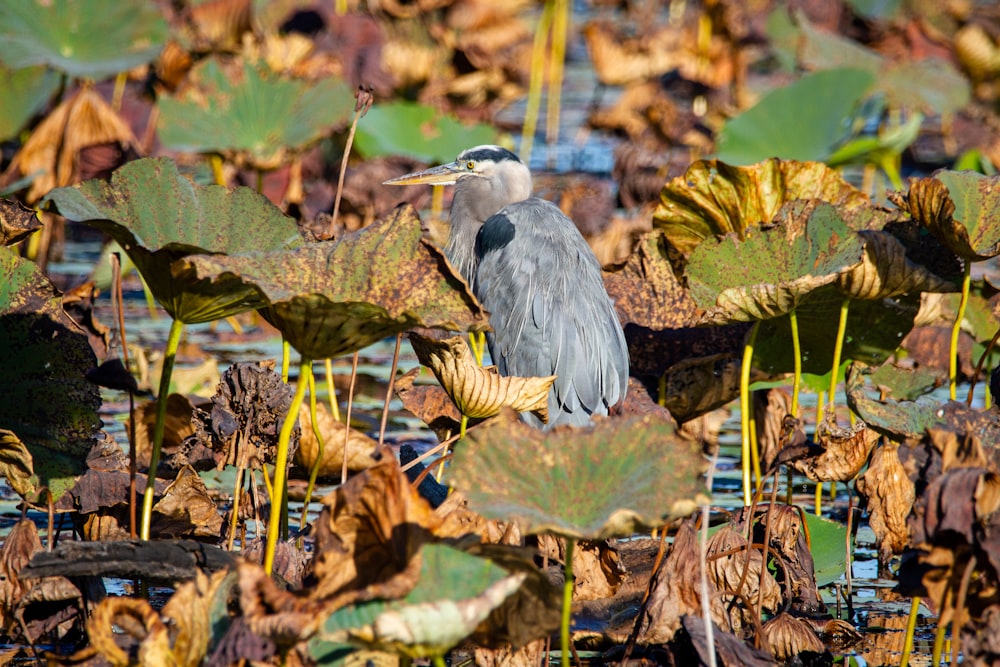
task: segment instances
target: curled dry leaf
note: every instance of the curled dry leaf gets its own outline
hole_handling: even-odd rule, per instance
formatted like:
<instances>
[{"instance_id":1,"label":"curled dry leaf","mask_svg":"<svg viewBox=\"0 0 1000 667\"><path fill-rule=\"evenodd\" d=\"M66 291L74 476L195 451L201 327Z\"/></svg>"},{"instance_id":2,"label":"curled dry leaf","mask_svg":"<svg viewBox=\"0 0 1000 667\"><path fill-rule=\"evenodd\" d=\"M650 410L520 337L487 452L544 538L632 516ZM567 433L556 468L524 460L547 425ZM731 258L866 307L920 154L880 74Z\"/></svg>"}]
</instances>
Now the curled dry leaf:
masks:
<instances>
[{"instance_id":1,"label":"curled dry leaf","mask_svg":"<svg viewBox=\"0 0 1000 667\"><path fill-rule=\"evenodd\" d=\"M145 600L125 597L108 597L100 602L94 609L87 625L87 632L91 647L114 667L128 667L134 663L127 652L119 646L115 638L125 633L133 643L139 643L138 664L169 664L170 651L167 627L159 616Z\"/></svg>"},{"instance_id":2,"label":"curled dry leaf","mask_svg":"<svg viewBox=\"0 0 1000 667\"><path fill-rule=\"evenodd\" d=\"M196 433L196 425L191 421L196 408L190 398L182 394L174 393L167 396L167 405L162 444L162 450L168 456L180 451L185 440ZM135 442L136 460L140 469L145 469L149 466L153 440L153 432L156 419L157 400L150 400L136 406ZM131 428L126 422L126 430Z\"/></svg>"},{"instance_id":3,"label":"curled dry leaf","mask_svg":"<svg viewBox=\"0 0 1000 667\"><path fill-rule=\"evenodd\" d=\"M415 385L415 380L422 368L417 367L396 378L394 388L405 409L420 419L434 430L440 440L444 440L452 434L459 432L461 414L446 392L438 385Z\"/></svg>"},{"instance_id":4,"label":"curled dry leaf","mask_svg":"<svg viewBox=\"0 0 1000 667\"><path fill-rule=\"evenodd\" d=\"M721 595L721 599L729 613L730 626L735 632L752 623L759 603L762 609L774 611L782 604L782 598L780 588L772 575L768 572L761 576L765 561L762 553L749 545L745 537L730 525L725 525L709 539L706 555L709 579Z\"/></svg>"},{"instance_id":5,"label":"curled dry leaf","mask_svg":"<svg viewBox=\"0 0 1000 667\"><path fill-rule=\"evenodd\" d=\"M862 422L848 428L840 428L834 423L832 414L816 429L815 439L820 451L810 448L806 455L793 461L792 466L811 480L823 482L836 481L846 482L852 480L861 470L880 437L878 433Z\"/></svg>"},{"instance_id":6,"label":"curled dry leaf","mask_svg":"<svg viewBox=\"0 0 1000 667\"><path fill-rule=\"evenodd\" d=\"M18 201L4 198L0 200L0 245L6 246L16 244L42 227L42 224L32 209L26 207Z\"/></svg>"},{"instance_id":7,"label":"curled dry leaf","mask_svg":"<svg viewBox=\"0 0 1000 667\"><path fill-rule=\"evenodd\" d=\"M651 35L645 35L640 39L626 39L608 22L592 21L585 26L583 33L594 68L601 83L608 85L622 85L655 77L683 65L684 57L680 44L682 32L671 27L659 31Z\"/></svg>"},{"instance_id":8,"label":"curled dry leaf","mask_svg":"<svg viewBox=\"0 0 1000 667\"><path fill-rule=\"evenodd\" d=\"M924 292L949 292L957 289L954 284L939 277L925 267L910 260L905 247L897 238L888 233L877 230L863 230L859 233L864 242L864 252L861 263L838 276L838 285L845 294L857 299L882 299L904 294Z\"/></svg>"},{"instance_id":9,"label":"curled dry leaf","mask_svg":"<svg viewBox=\"0 0 1000 667\"><path fill-rule=\"evenodd\" d=\"M322 402L316 404L317 422L313 424L309 405L304 403L300 408L299 422L302 426L302 433L298 448L294 455L294 463L307 471L311 471L320 453L319 440L315 431L318 429L323 442L322 456L319 462L318 474L320 478L339 476L343 469L345 446L345 431L347 431L347 469L351 472L358 472L374 465L373 455L377 449L377 441L359 431L349 428L335 418Z\"/></svg>"},{"instance_id":10,"label":"curled dry leaf","mask_svg":"<svg viewBox=\"0 0 1000 667\"><path fill-rule=\"evenodd\" d=\"M501 376L495 367L484 368L477 364L464 338L459 335L438 341L412 332L409 340L420 362L430 368L462 413L472 418L483 418L495 416L506 406L520 412L532 412L544 422L548 421L548 398L555 376L540 378L507 377Z\"/></svg>"},{"instance_id":11,"label":"curled dry leaf","mask_svg":"<svg viewBox=\"0 0 1000 667\"><path fill-rule=\"evenodd\" d=\"M577 602L610 598L615 594L628 575L622 563L614 542L610 540L584 540L576 543L574 551L573 562L574 585L573 599ZM560 563L565 561L565 541L550 535L538 535L539 550L550 558L550 562Z\"/></svg>"},{"instance_id":12,"label":"curled dry leaf","mask_svg":"<svg viewBox=\"0 0 1000 667\"><path fill-rule=\"evenodd\" d=\"M907 520L915 500L915 486L900 461L898 452L900 444L887 441L874 450L867 471L857 480L856 488L868 508L870 526L875 533L880 565L886 569L893 555L902 553L908 544L910 538Z\"/></svg>"},{"instance_id":13,"label":"curled dry leaf","mask_svg":"<svg viewBox=\"0 0 1000 667\"><path fill-rule=\"evenodd\" d=\"M826 648L809 623L797 618L786 612L782 612L765 623L762 628L763 633L774 657L781 661L785 661L803 652L824 653Z\"/></svg>"},{"instance_id":14,"label":"curled dry leaf","mask_svg":"<svg viewBox=\"0 0 1000 667\"><path fill-rule=\"evenodd\" d=\"M222 518L202 479L194 469L186 465L179 473L177 477L165 490L163 496L153 507L153 529L159 537L174 537L219 538L222 526Z\"/></svg>"}]
</instances>

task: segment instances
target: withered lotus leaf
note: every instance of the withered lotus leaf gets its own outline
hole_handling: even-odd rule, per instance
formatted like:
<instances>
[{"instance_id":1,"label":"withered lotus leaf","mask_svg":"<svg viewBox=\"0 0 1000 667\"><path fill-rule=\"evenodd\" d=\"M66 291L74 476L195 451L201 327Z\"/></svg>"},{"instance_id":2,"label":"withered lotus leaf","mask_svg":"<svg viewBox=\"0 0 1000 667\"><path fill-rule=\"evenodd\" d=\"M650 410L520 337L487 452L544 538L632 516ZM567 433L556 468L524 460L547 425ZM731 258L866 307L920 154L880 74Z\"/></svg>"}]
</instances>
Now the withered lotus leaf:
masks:
<instances>
[{"instance_id":1,"label":"withered lotus leaf","mask_svg":"<svg viewBox=\"0 0 1000 667\"><path fill-rule=\"evenodd\" d=\"M743 535L735 530L731 525L725 525L709 538L706 554L709 580L713 583L729 613L730 626L737 631L751 623L759 601L761 608L770 611L776 610L782 603L781 591L774 577L768 571L762 576L762 571L765 567L765 561L761 551L751 546ZM745 604L752 605L748 609Z\"/></svg>"},{"instance_id":2,"label":"withered lotus leaf","mask_svg":"<svg viewBox=\"0 0 1000 667\"><path fill-rule=\"evenodd\" d=\"M863 422L843 429L833 422L832 415L828 416L816 429L815 440L820 449L794 461L792 465L800 472L812 480L821 482L836 481L846 482L852 480L861 470L881 436Z\"/></svg>"},{"instance_id":3,"label":"withered lotus leaf","mask_svg":"<svg viewBox=\"0 0 1000 667\"><path fill-rule=\"evenodd\" d=\"M897 194L892 198L894 202L924 224L938 240L963 259L971 261L985 260L1000 254L1000 177L989 177L970 171L960 172L941 170L929 178L911 179L909 191L905 195Z\"/></svg>"},{"instance_id":4,"label":"withered lotus leaf","mask_svg":"<svg viewBox=\"0 0 1000 667\"><path fill-rule=\"evenodd\" d=\"M90 225L111 235L128 254L159 303L173 318L187 324L211 321L266 305L266 301L255 287L230 274L201 273L197 276L189 265L177 261L201 254L263 252L289 249L302 244L296 223L260 194L249 188L241 187L231 190L217 185L199 186L182 175L173 161L163 158L146 158L129 163L114 172L110 182L94 179L73 187L57 188L46 196L64 217Z\"/></svg>"},{"instance_id":5,"label":"withered lotus leaf","mask_svg":"<svg viewBox=\"0 0 1000 667\"><path fill-rule=\"evenodd\" d=\"M937 276L925 267L910 260L902 243L892 235L879 230L861 230L857 233L864 241L864 252L861 263L838 276L837 284L843 293L855 299L873 300L923 292L948 292L957 290L956 285Z\"/></svg>"},{"instance_id":6,"label":"withered lotus leaf","mask_svg":"<svg viewBox=\"0 0 1000 667\"><path fill-rule=\"evenodd\" d=\"M347 432L347 469L352 472L358 472L374 465L373 455L378 447L377 441L360 431L350 428L342 422L336 420L323 403L318 402L316 406L317 418L315 425L311 419L310 408L306 403L300 408L299 420L302 425L302 434L293 458L294 463L306 471L311 471L319 455L319 442L314 429L318 429L323 441L322 457L319 462L318 477L337 477L342 473L345 448L345 429Z\"/></svg>"},{"instance_id":7,"label":"withered lotus leaf","mask_svg":"<svg viewBox=\"0 0 1000 667\"><path fill-rule=\"evenodd\" d=\"M153 506L153 526L159 536L215 538L221 534L222 518L201 477L189 466L185 466L178 474L177 478L166 488L161 499Z\"/></svg>"},{"instance_id":8,"label":"withered lotus leaf","mask_svg":"<svg viewBox=\"0 0 1000 667\"><path fill-rule=\"evenodd\" d=\"M406 410L420 419L434 430L441 441L459 431L461 415L453 402L443 388L438 385L416 385L415 380L421 371L421 367L416 367L396 378L394 389Z\"/></svg>"},{"instance_id":9,"label":"withered lotus leaf","mask_svg":"<svg viewBox=\"0 0 1000 667\"><path fill-rule=\"evenodd\" d=\"M869 515L869 524L876 536L880 564L887 567L893 555L901 553L909 543L909 530L907 520L915 500L915 486L900 461L898 452L900 444L887 441L874 450L867 470L857 481L856 486L859 494L865 501Z\"/></svg>"},{"instance_id":10,"label":"withered lotus leaf","mask_svg":"<svg viewBox=\"0 0 1000 667\"><path fill-rule=\"evenodd\" d=\"M261 312L303 356L313 359L332 357L354 351L383 338L418 326L460 331L486 329L486 314L465 283L447 262L441 250L424 237L419 219L412 207L404 206L369 226L331 242L311 244L294 250L246 255L199 255L186 260L196 276L210 280L237 280L261 295L266 303Z\"/></svg>"},{"instance_id":11,"label":"withered lotus leaf","mask_svg":"<svg viewBox=\"0 0 1000 667\"><path fill-rule=\"evenodd\" d=\"M848 369L846 376L846 390L848 405L870 428L898 441L907 438L918 438L929 428L944 421L938 416L939 404L930 398L919 399L915 401L907 400L877 399L870 395L870 387L866 386L865 378L871 374L862 364L854 363Z\"/></svg>"},{"instance_id":12,"label":"withered lotus leaf","mask_svg":"<svg viewBox=\"0 0 1000 667\"><path fill-rule=\"evenodd\" d=\"M503 407L509 407L519 412L533 412L545 423L548 419L548 395L556 376L540 377L526 377L501 376L495 367L484 368L476 362L464 338L459 335L438 341L412 332L408 338L420 362L431 369L437 379L455 403L461 413L471 418L485 418L497 415Z\"/></svg>"},{"instance_id":13,"label":"withered lotus leaf","mask_svg":"<svg viewBox=\"0 0 1000 667\"><path fill-rule=\"evenodd\" d=\"M826 649L823 643L812 628L809 623L786 612L782 612L764 623L762 630L773 655L780 661L785 661L796 655L805 652L824 653Z\"/></svg>"},{"instance_id":14,"label":"withered lotus leaf","mask_svg":"<svg viewBox=\"0 0 1000 667\"><path fill-rule=\"evenodd\" d=\"M661 201L654 214L654 227L662 229L670 243L686 257L706 238L734 233L742 240L750 227L770 223L785 203L801 199L817 199L831 203L843 213L871 204L863 193L847 183L835 170L820 162L803 162L773 158L756 164L743 167L735 167L716 160L702 160L691 165L685 174L666 184L661 193Z\"/></svg>"},{"instance_id":15,"label":"withered lotus leaf","mask_svg":"<svg viewBox=\"0 0 1000 667\"><path fill-rule=\"evenodd\" d=\"M4 198L0 202L0 246L14 245L42 227L41 223L33 210L26 207L18 201Z\"/></svg>"},{"instance_id":16,"label":"withered lotus leaf","mask_svg":"<svg viewBox=\"0 0 1000 667\"><path fill-rule=\"evenodd\" d=\"M655 526L691 512L704 497L702 475L705 465L699 445L679 437L669 419L659 414L599 421L587 428L558 428L544 433L518 420L514 411L504 411L499 417L470 430L466 438L456 446L451 483L469 497L469 507L487 517L518 521L526 533L548 532L583 539L599 539L630 534L645 526Z\"/></svg>"},{"instance_id":17,"label":"withered lotus leaf","mask_svg":"<svg viewBox=\"0 0 1000 667\"><path fill-rule=\"evenodd\" d=\"M195 408L190 398L182 394L172 393L167 398L166 418L164 424L163 451L172 454L179 451L185 439L195 434L196 428L192 420ZM152 447L154 426L157 408L157 400L143 402L137 405L135 411L136 422L134 431L135 439L132 445L135 452L138 466L143 469L148 468ZM132 430L127 421L126 427Z\"/></svg>"}]
</instances>

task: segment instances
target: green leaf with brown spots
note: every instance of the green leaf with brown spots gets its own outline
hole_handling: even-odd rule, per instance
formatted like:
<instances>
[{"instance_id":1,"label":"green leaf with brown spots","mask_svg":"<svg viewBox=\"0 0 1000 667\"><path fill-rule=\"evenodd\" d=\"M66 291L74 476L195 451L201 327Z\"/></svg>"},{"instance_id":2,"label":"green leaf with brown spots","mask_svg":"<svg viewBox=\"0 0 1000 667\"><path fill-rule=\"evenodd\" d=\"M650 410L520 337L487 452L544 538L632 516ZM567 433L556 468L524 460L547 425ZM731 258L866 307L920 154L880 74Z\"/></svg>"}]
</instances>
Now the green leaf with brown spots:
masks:
<instances>
[{"instance_id":1,"label":"green leaf with brown spots","mask_svg":"<svg viewBox=\"0 0 1000 667\"><path fill-rule=\"evenodd\" d=\"M48 488L56 500L75 483L75 477L85 471L85 461L101 424L97 411L101 403L98 388L85 379L85 373L98 365L86 336L62 310L60 295L34 263L23 259L9 249L0 247L0 360L5 374L0 389L0 473L7 477L14 489L24 497L33 500L42 488Z\"/></svg>"},{"instance_id":2,"label":"green leaf with brown spots","mask_svg":"<svg viewBox=\"0 0 1000 667\"><path fill-rule=\"evenodd\" d=\"M589 428L560 427L544 433L521 422L511 410L469 431L465 439L456 445L451 484L467 495L470 508L488 518L517 521L526 533L549 533L581 539L601 539L631 534L645 528L658 526L693 511L705 499L703 474L706 465L698 444L678 436L671 421L657 415L599 420Z\"/></svg>"},{"instance_id":3,"label":"green leaf with brown spots","mask_svg":"<svg viewBox=\"0 0 1000 667\"><path fill-rule=\"evenodd\" d=\"M335 241L307 245L295 250L239 256L201 255L189 258L185 265L195 276L209 279L238 280L265 300L261 313L280 330L287 341L307 358L322 359L355 351L385 337L418 327L452 330L485 330L486 314L465 283L446 261L442 252L425 237L415 210L408 206L398 208L391 215Z\"/></svg>"},{"instance_id":4,"label":"green leaf with brown spots","mask_svg":"<svg viewBox=\"0 0 1000 667\"><path fill-rule=\"evenodd\" d=\"M114 172L110 183L95 179L76 186L55 189L45 197L65 217L105 231L115 239L136 266L159 303L173 318L188 324L211 321L267 305L254 288L231 276L195 276L188 266L177 261L195 255L233 254L295 248L302 243L296 223L261 195L249 188L241 187L231 190L217 185L199 186L182 175L173 161L163 158L149 158L131 162Z\"/></svg>"}]
</instances>

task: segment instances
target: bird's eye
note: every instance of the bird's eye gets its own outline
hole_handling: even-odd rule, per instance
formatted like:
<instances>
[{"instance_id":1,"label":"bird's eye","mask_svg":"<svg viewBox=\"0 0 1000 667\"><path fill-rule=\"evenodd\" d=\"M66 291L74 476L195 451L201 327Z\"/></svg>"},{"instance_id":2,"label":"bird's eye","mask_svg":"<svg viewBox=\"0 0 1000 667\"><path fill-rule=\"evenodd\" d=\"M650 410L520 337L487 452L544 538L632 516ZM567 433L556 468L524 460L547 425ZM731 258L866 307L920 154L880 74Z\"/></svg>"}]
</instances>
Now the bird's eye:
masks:
<instances>
[{"instance_id":1,"label":"bird's eye","mask_svg":"<svg viewBox=\"0 0 1000 667\"><path fill-rule=\"evenodd\" d=\"M470 160L466 164L467 169L471 171L472 170L473 170L475 166L475 162Z\"/></svg>"}]
</instances>

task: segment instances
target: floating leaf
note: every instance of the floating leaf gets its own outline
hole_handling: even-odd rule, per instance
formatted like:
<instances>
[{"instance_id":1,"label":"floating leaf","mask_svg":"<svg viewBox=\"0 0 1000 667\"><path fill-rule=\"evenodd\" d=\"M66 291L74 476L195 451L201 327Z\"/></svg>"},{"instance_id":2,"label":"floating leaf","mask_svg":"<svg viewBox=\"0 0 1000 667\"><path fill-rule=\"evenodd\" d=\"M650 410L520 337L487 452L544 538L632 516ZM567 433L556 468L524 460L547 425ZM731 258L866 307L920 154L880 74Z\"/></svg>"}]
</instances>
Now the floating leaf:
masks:
<instances>
[{"instance_id":1,"label":"floating leaf","mask_svg":"<svg viewBox=\"0 0 1000 667\"><path fill-rule=\"evenodd\" d=\"M391 215L334 242L311 244L295 250L242 256L202 255L187 260L196 277L216 277L224 282L241 280L246 289L260 293L267 305L261 314L279 329L292 346L307 358L320 359L352 352L388 336L417 327L457 330L483 330L487 317L466 284L449 265L440 250L424 237L418 217L411 207L401 207Z\"/></svg>"},{"instance_id":2,"label":"floating leaf","mask_svg":"<svg viewBox=\"0 0 1000 667\"><path fill-rule=\"evenodd\" d=\"M518 521L526 533L549 532L573 538L597 539L630 534L645 526L656 526L693 511L703 489L701 475L705 465L698 444L678 438L671 423L660 415L602 420L587 428L558 428L545 433L518 421L511 412L469 431L467 438L456 447L452 483L468 496L470 507L488 518Z\"/></svg>"},{"instance_id":3,"label":"floating leaf","mask_svg":"<svg viewBox=\"0 0 1000 667\"><path fill-rule=\"evenodd\" d=\"M497 133L493 127L483 124L466 126L452 117L443 115L432 107L408 102L393 102L372 107L358 126L355 141L358 152L369 158L387 155L405 155L430 163L449 162L463 150L471 146L496 143Z\"/></svg>"},{"instance_id":4,"label":"floating leaf","mask_svg":"<svg viewBox=\"0 0 1000 667\"><path fill-rule=\"evenodd\" d=\"M85 373L98 365L86 336L63 311L55 289L34 263L22 259L8 248L0 247L0 362L5 370L5 380L0 385L0 428L4 429L2 463L0 467L23 496L30 499L43 488L48 488L56 500L74 484L74 478L85 470L85 460L100 426L98 411L101 401L97 387L85 380Z\"/></svg>"},{"instance_id":5,"label":"floating leaf","mask_svg":"<svg viewBox=\"0 0 1000 667\"><path fill-rule=\"evenodd\" d=\"M921 437L928 428L946 421L939 414L940 407L936 400L926 399L916 401L896 400L880 400L869 396L865 381L865 372L861 365L853 365L847 374L846 391L848 404L853 412L872 428L895 440Z\"/></svg>"},{"instance_id":6,"label":"floating leaf","mask_svg":"<svg viewBox=\"0 0 1000 667\"><path fill-rule=\"evenodd\" d=\"M654 226L660 228L674 247L686 257L703 239L735 232L741 240L749 227L771 222L785 203L798 199L818 199L832 204L846 217L852 210L870 205L868 197L846 182L839 174L822 163L769 159L747 167L736 167L717 160L699 161L690 166L685 174L672 180L662 190L660 203L654 213Z\"/></svg>"},{"instance_id":7,"label":"floating leaf","mask_svg":"<svg viewBox=\"0 0 1000 667\"><path fill-rule=\"evenodd\" d=\"M849 136L852 119L860 103L875 80L875 76L861 69L830 69L805 75L796 82L769 92L754 106L726 122L719 133L718 159L731 164L749 164L775 156L786 159L823 161L831 155L838 144Z\"/></svg>"},{"instance_id":8,"label":"floating leaf","mask_svg":"<svg viewBox=\"0 0 1000 667\"><path fill-rule=\"evenodd\" d=\"M30 119L45 106L59 88L59 75L53 70L43 67L27 67L20 69L9 69L0 63L0 90L4 90L4 101L0 109L0 140L4 141L14 138Z\"/></svg>"},{"instance_id":9,"label":"floating leaf","mask_svg":"<svg viewBox=\"0 0 1000 667\"><path fill-rule=\"evenodd\" d=\"M519 412L533 412L545 423L548 419L548 395L556 376L526 378L509 376L500 376L495 367L483 368L476 362L464 338L459 336L436 340L410 333L410 341L420 362L431 369L435 376L463 414L471 418L480 419L495 416L504 407L509 407Z\"/></svg>"},{"instance_id":10,"label":"floating leaf","mask_svg":"<svg viewBox=\"0 0 1000 667\"><path fill-rule=\"evenodd\" d=\"M353 94L343 81L335 77L326 77L316 82L280 77L261 66L245 63L242 69L230 72L216 59L209 59L191 71L192 86L174 96L160 99L159 138L165 147L175 150L205 153L220 152L244 159L255 169L272 169L281 165L286 158L286 151L303 149L327 135L337 126L346 124L355 105Z\"/></svg>"},{"instance_id":11,"label":"floating leaf","mask_svg":"<svg viewBox=\"0 0 1000 667\"><path fill-rule=\"evenodd\" d=\"M668 250L662 232L656 230L643 235L625 265L602 273L605 285L613 301L620 320L656 329L677 328L691 325L695 319L695 304L674 273L668 258Z\"/></svg>"},{"instance_id":12,"label":"floating leaf","mask_svg":"<svg viewBox=\"0 0 1000 667\"><path fill-rule=\"evenodd\" d=\"M98 81L150 62L156 57L168 36L168 25L155 4L124 2L116 0L25 0L0 3L0 58L7 66L15 69L43 64L65 73L71 77Z\"/></svg>"},{"instance_id":13,"label":"floating leaf","mask_svg":"<svg viewBox=\"0 0 1000 667\"><path fill-rule=\"evenodd\" d=\"M249 188L242 187L230 190L220 186L199 186L182 176L173 162L162 158L148 158L129 163L114 172L110 183L95 179L71 188L59 188L49 193L45 200L53 202L60 214L71 220L84 222L111 235L129 255L158 301L173 318L188 324L211 321L251 309L265 306L266 302L255 288L230 275L195 275L189 266L175 265L176 260L201 254L258 252L291 248L301 244L296 223L261 195Z\"/></svg>"}]
</instances>

